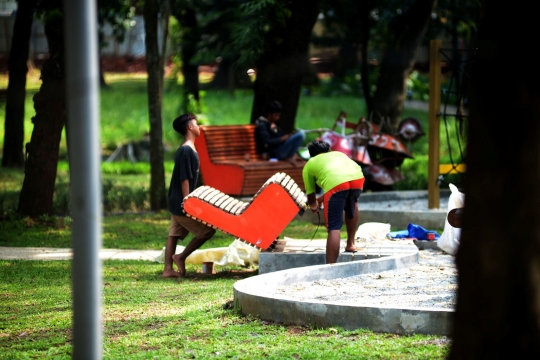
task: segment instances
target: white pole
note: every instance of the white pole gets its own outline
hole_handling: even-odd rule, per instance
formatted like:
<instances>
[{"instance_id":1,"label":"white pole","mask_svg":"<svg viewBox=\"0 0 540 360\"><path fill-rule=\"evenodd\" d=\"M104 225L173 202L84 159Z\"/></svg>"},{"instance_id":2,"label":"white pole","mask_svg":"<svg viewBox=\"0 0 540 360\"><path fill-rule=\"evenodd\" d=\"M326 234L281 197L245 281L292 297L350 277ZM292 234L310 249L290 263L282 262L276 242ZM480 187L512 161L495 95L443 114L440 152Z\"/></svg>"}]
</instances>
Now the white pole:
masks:
<instances>
[{"instance_id":1,"label":"white pole","mask_svg":"<svg viewBox=\"0 0 540 360\"><path fill-rule=\"evenodd\" d=\"M72 270L73 298L73 359L100 359L102 355L101 301L102 283L101 262L99 258L99 251L101 247L101 198L99 128L99 78L97 28L97 2L90 0L80 0L74 1L66 0L64 4L64 23L66 64L67 108L67 125L69 140L69 150L71 182L71 214L73 219L72 240L73 253Z\"/></svg>"}]
</instances>

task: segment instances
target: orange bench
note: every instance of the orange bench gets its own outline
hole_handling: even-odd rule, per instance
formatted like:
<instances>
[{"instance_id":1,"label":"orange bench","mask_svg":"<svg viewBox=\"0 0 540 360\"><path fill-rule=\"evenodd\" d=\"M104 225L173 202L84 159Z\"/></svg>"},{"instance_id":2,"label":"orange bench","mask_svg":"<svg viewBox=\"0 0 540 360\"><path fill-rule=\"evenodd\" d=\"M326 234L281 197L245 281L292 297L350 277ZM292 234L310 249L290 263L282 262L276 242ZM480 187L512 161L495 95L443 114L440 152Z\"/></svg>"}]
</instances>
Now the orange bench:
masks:
<instances>
[{"instance_id":1,"label":"orange bench","mask_svg":"<svg viewBox=\"0 0 540 360\"><path fill-rule=\"evenodd\" d=\"M201 133L195 144L200 158L202 183L231 196L251 196L257 193L263 184L277 172L282 172L290 176L304 192L302 176L303 163L299 163L295 166L286 161L272 162L263 158L256 152L255 135L255 125L213 125L201 126Z\"/></svg>"}]
</instances>

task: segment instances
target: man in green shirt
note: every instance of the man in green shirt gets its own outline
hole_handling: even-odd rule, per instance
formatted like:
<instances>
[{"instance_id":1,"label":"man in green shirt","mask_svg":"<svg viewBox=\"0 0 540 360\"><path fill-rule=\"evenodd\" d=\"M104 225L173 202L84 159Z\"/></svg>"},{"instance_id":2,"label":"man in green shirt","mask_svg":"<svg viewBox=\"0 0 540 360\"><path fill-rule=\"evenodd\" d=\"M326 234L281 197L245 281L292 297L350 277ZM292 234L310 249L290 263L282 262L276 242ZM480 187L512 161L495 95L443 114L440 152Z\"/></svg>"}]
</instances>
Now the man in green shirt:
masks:
<instances>
[{"instance_id":1,"label":"man in green shirt","mask_svg":"<svg viewBox=\"0 0 540 360\"><path fill-rule=\"evenodd\" d=\"M330 151L330 145L323 141L315 140L308 144L310 158L303 169L303 179L309 205L313 213L318 213L320 204L322 204L328 233L326 251L326 264L335 263L339 255L340 241L340 231L343 224L343 211L345 211L345 221L347 232L347 243L344 251L356 252L355 241L355 235L357 230L359 217L357 203L364 184L364 177L361 167L344 153L337 151ZM315 191L317 183L325 193L317 199Z\"/></svg>"}]
</instances>

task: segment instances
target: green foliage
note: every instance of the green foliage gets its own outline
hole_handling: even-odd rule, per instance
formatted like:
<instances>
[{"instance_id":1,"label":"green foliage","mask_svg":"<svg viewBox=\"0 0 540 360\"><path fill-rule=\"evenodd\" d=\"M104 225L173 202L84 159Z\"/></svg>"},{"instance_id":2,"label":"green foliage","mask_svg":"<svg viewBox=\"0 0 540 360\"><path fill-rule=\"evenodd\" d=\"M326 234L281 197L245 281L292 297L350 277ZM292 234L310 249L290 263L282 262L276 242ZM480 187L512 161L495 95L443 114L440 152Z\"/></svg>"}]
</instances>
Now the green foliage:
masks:
<instances>
[{"instance_id":1,"label":"green foliage","mask_svg":"<svg viewBox=\"0 0 540 360\"><path fill-rule=\"evenodd\" d=\"M393 186L394 190L426 189L428 188L428 155L416 155L414 161L405 160L400 169L405 178L405 179L397 183Z\"/></svg>"},{"instance_id":2,"label":"green foliage","mask_svg":"<svg viewBox=\"0 0 540 360\"><path fill-rule=\"evenodd\" d=\"M409 77L407 81L407 91L411 99L423 101L429 101L429 77L420 73L417 71L413 71Z\"/></svg>"},{"instance_id":3,"label":"green foliage","mask_svg":"<svg viewBox=\"0 0 540 360\"><path fill-rule=\"evenodd\" d=\"M277 37L269 38L267 36L274 28L282 26L292 14L287 7L285 2L273 0L251 0L240 3L241 16L242 20L233 30L232 41L232 45L236 53L240 54L237 63L247 66L253 65L259 56L265 53L271 53L271 48L283 40Z\"/></svg>"},{"instance_id":4,"label":"green foliage","mask_svg":"<svg viewBox=\"0 0 540 360\"><path fill-rule=\"evenodd\" d=\"M132 1L128 0L109 0L105 1L100 1L98 8L99 37L100 47L105 47L109 44L104 39L105 35L103 31L104 24L109 24L112 29L112 35L117 41L122 42L124 39L126 30L130 28L132 25L133 18L136 10L134 6L132 6Z\"/></svg>"},{"instance_id":5,"label":"green foliage","mask_svg":"<svg viewBox=\"0 0 540 360\"><path fill-rule=\"evenodd\" d=\"M150 208L149 201L149 191L146 187L139 188L135 188L119 184L109 180L103 182L102 190L103 210L106 212L129 211L136 211L148 209Z\"/></svg>"}]
</instances>

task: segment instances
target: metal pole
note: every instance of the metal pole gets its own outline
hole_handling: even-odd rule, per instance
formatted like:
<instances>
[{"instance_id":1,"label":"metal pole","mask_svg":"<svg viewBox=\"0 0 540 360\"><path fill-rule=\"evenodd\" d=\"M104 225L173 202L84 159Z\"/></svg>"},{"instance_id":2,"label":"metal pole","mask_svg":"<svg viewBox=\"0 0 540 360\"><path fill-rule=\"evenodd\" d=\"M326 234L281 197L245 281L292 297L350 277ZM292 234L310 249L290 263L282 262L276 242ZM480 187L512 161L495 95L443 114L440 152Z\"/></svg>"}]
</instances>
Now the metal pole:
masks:
<instances>
[{"instance_id":1,"label":"metal pole","mask_svg":"<svg viewBox=\"0 0 540 360\"><path fill-rule=\"evenodd\" d=\"M441 88L441 40L430 40L430 80L429 103L429 119L428 142L428 209L436 209L440 207L440 188L438 183L439 169L439 159L440 155L439 151L440 143L440 128Z\"/></svg>"},{"instance_id":2,"label":"metal pole","mask_svg":"<svg viewBox=\"0 0 540 360\"><path fill-rule=\"evenodd\" d=\"M66 0L64 4L64 15L66 54L67 118L68 127L71 183L71 212L73 220L72 241L73 252L72 271L73 299L73 359L100 359L102 355L101 300L102 283L101 262L98 255L101 245L101 196L99 134L99 78L97 28L97 2L90 0L80 0L74 1Z\"/></svg>"}]
</instances>

